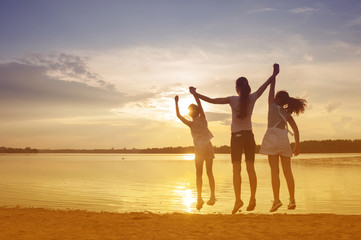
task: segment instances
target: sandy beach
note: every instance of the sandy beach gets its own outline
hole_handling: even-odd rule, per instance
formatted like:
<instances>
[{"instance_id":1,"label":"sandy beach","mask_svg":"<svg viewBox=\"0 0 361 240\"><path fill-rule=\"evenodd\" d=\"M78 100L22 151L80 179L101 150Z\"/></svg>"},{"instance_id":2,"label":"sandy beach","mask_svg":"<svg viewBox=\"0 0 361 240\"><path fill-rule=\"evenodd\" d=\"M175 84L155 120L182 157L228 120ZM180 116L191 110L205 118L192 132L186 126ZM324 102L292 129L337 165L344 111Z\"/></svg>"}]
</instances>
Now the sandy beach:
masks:
<instances>
[{"instance_id":1,"label":"sandy beach","mask_svg":"<svg viewBox=\"0 0 361 240\"><path fill-rule=\"evenodd\" d=\"M177 213L169 214L135 213L92 212L76 210L56 210L33 208L0 208L0 239L4 240L51 239L125 239L129 240L134 239L284 239L361 239L361 229L359 224L361 220L361 215L306 214L302 215L295 215L275 214L271 215L243 214L230 215L220 214L203 215L199 214L183 214Z\"/></svg>"}]
</instances>

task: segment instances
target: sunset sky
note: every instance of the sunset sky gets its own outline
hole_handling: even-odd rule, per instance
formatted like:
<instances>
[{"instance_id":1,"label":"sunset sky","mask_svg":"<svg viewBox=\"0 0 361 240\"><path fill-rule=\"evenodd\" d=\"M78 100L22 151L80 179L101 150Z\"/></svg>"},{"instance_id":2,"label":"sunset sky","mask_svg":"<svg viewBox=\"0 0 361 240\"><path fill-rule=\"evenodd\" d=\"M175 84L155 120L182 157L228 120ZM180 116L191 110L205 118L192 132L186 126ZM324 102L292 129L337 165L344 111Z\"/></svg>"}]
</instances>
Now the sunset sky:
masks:
<instances>
[{"instance_id":1,"label":"sunset sky","mask_svg":"<svg viewBox=\"0 0 361 240\"><path fill-rule=\"evenodd\" d=\"M301 140L342 139L361 139L361 0L302 1L266 0L261 1L223 0L177 0L82 1L78 0L46 1L11 1L1 0L0 8L0 146L12 147L53 148L138 148L193 145L189 129L175 117L174 96L180 95L181 114L187 114L187 106L194 101L188 90L188 86L196 86L199 92L212 97L223 97L235 95L235 80L241 76L247 77L254 92L271 74L273 62L279 63L281 70L277 78L276 89L288 91L291 96L306 98L309 104L304 114L294 118L299 125ZM203 102L215 146L230 145L230 105L213 105ZM261 143L267 121L267 89L255 106L253 118L253 128L257 144Z\"/></svg>"}]
</instances>

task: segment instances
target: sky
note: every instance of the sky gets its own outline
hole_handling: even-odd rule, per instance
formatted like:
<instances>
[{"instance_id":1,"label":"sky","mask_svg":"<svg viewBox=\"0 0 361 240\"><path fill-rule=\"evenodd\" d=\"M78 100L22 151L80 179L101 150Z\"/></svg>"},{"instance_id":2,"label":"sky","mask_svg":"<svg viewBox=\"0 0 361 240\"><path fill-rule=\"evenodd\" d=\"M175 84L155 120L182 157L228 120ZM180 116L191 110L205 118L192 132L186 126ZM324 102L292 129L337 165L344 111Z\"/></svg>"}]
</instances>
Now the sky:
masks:
<instances>
[{"instance_id":1,"label":"sky","mask_svg":"<svg viewBox=\"0 0 361 240\"><path fill-rule=\"evenodd\" d=\"M361 0L298 1L274 0L255 1L231 0L121 0L117 1L43 0L0 0L0 146L13 147L28 147L44 149L143 148L189 146L193 144L189 129L175 115L174 96L178 94L181 114L188 115L187 105L195 102L193 96L189 94L188 87L193 85L201 93L211 97L224 97L236 95L235 80L241 76L246 76L254 92L272 73L272 64L280 63L280 73L277 78L276 90L287 90L291 96L304 98L309 102L305 113L294 117L299 127L301 140L346 139L361 139L361 40ZM231 110L229 105L214 105L203 102L209 127L214 136L212 142L214 146L230 145ZM257 144L261 142L267 126L267 89L255 105L253 116L253 129Z\"/></svg>"}]
</instances>

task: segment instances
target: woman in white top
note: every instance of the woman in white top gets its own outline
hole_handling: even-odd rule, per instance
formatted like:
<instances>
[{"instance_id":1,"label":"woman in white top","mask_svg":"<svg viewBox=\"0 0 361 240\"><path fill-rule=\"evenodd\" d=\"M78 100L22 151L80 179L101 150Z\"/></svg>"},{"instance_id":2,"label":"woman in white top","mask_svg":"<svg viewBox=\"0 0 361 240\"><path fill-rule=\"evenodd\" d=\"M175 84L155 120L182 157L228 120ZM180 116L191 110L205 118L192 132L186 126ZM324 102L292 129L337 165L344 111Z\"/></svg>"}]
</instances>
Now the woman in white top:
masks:
<instances>
[{"instance_id":1,"label":"woman in white top","mask_svg":"<svg viewBox=\"0 0 361 240\"><path fill-rule=\"evenodd\" d=\"M268 155L268 158L271 170L272 186L274 198L273 204L269 212L275 212L282 204L279 198L280 181L279 176L279 159L281 159L282 167L289 191L290 201L287 209L296 209L296 204L294 195L295 187L294 180L291 168L291 162L292 152L289 141L287 123L289 123L294 132L295 146L293 153L296 157L300 153L299 140L299 131L296 123L291 115L293 112L297 115L304 112L307 100L303 99L289 97L289 94L285 91L278 91L275 97L275 78L271 83L269 93L269 97L268 101L269 105L268 116L268 128L263 139L260 151L260 153Z\"/></svg>"},{"instance_id":2,"label":"woman in white top","mask_svg":"<svg viewBox=\"0 0 361 240\"><path fill-rule=\"evenodd\" d=\"M273 73L265 83L255 92L251 94L251 89L246 78L241 76L236 82L236 91L239 96L232 96L221 98L211 98L197 93L195 88L190 88L192 94L207 102L215 104L230 104L232 111L232 119L231 130L232 134L231 141L231 156L233 167L233 181L235 196L235 203L232 214L236 214L243 205L243 201L241 199L241 163L242 153L244 152L249 179L250 183L251 195L247 211L253 211L256 205L256 199L255 197L257 185L257 179L254 167L255 151L255 142L252 130L252 125L251 118L255 102L262 94L278 73L279 69L277 64L273 64Z\"/></svg>"}]
</instances>

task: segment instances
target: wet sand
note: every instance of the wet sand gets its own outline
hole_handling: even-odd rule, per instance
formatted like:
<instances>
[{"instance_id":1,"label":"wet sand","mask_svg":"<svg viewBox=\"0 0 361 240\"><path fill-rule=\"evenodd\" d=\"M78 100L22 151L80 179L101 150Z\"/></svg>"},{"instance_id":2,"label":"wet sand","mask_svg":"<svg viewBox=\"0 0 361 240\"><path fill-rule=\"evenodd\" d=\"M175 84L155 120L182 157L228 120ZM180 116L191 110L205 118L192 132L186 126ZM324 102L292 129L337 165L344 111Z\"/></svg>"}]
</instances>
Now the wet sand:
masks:
<instances>
[{"instance_id":1,"label":"wet sand","mask_svg":"<svg viewBox=\"0 0 361 240\"><path fill-rule=\"evenodd\" d=\"M168 214L91 212L76 210L56 210L33 208L0 208L0 240L31 239L37 240L44 239L103 239L125 239L129 240L134 239L226 239L316 239L360 239L361 235L361 215L306 214L300 215L272 214L274 215L244 214L229 215L223 214L182 214L178 213Z\"/></svg>"}]
</instances>

